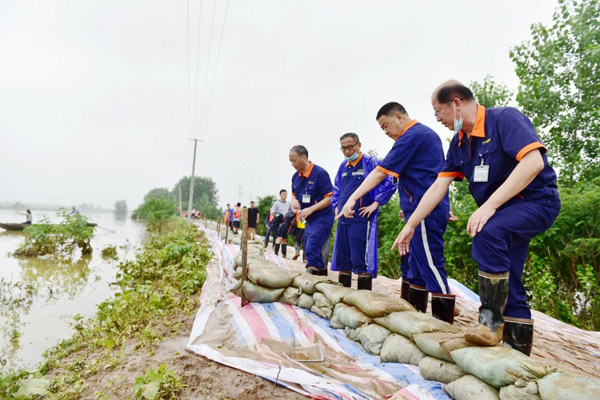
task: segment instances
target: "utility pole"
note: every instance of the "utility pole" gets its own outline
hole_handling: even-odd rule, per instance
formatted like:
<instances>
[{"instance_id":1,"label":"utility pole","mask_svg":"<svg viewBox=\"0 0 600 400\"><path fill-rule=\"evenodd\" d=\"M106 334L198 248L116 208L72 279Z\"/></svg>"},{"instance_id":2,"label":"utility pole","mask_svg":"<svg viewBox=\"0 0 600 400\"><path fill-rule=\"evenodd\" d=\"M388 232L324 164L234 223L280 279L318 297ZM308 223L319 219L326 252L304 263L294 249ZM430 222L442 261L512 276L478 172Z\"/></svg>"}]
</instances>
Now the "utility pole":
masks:
<instances>
[{"instance_id":1,"label":"utility pole","mask_svg":"<svg viewBox=\"0 0 600 400\"><path fill-rule=\"evenodd\" d=\"M197 143L201 139L189 139L194 141L194 149L193 164L191 177L190 184L189 203L188 204L188 213L187 218L188 222L191 221L192 206L193 200L194 181L195 163L196 159L196 155Z\"/></svg>"}]
</instances>

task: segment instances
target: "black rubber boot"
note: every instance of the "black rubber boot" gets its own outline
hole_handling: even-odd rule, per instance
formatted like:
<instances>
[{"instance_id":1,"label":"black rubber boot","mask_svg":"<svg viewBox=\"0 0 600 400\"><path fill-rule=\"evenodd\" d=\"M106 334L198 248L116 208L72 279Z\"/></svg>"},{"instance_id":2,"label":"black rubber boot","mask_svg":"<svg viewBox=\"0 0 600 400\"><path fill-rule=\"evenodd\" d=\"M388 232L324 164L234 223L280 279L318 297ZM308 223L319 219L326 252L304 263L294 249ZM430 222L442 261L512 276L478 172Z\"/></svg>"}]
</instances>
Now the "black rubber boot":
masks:
<instances>
[{"instance_id":1,"label":"black rubber boot","mask_svg":"<svg viewBox=\"0 0 600 400\"><path fill-rule=\"evenodd\" d=\"M504 320L502 315L506 304L509 290L509 273L499 274L491 274L479 270L479 291L481 303L478 325L465 331L465 339L469 342L482 346L495 346L502 340L503 336Z\"/></svg>"},{"instance_id":2,"label":"black rubber boot","mask_svg":"<svg viewBox=\"0 0 600 400\"><path fill-rule=\"evenodd\" d=\"M278 255L280 246L280 244L275 244L274 249L274 254L277 255Z\"/></svg>"},{"instance_id":3,"label":"black rubber boot","mask_svg":"<svg viewBox=\"0 0 600 400\"><path fill-rule=\"evenodd\" d=\"M409 295L410 291L409 286L410 288L410 283L406 280L403 277L401 285L401 298L407 301L410 301L410 299Z\"/></svg>"},{"instance_id":4,"label":"black rubber boot","mask_svg":"<svg viewBox=\"0 0 600 400\"><path fill-rule=\"evenodd\" d=\"M339 274L338 281L345 287L351 287L352 277L352 273L350 272L344 272L340 271Z\"/></svg>"},{"instance_id":5,"label":"black rubber boot","mask_svg":"<svg viewBox=\"0 0 600 400\"><path fill-rule=\"evenodd\" d=\"M326 266L325 268L318 270L318 275L323 276L328 276L328 271Z\"/></svg>"},{"instance_id":6,"label":"black rubber boot","mask_svg":"<svg viewBox=\"0 0 600 400\"><path fill-rule=\"evenodd\" d=\"M504 317L505 321L503 336L504 346L514 349L528 356L531 354L532 346L533 342L534 328L532 319L525 319L508 317Z\"/></svg>"},{"instance_id":7,"label":"black rubber boot","mask_svg":"<svg viewBox=\"0 0 600 400\"><path fill-rule=\"evenodd\" d=\"M409 291L409 302L419 311L424 313L427 311L428 299L428 293L425 287L421 286L413 285L411 283Z\"/></svg>"},{"instance_id":8,"label":"black rubber boot","mask_svg":"<svg viewBox=\"0 0 600 400\"><path fill-rule=\"evenodd\" d=\"M357 289L360 290L372 290L372 276L369 274L359 274L357 280Z\"/></svg>"},{"instance_id":9,"label":"black rubber boot","mask_svg":"<svg viewBox=\"0 0 600 400\"><path fill-rule=\"evenodd\" d=\"M320 270L318 268L314 267L307 267L307 272L312 275L320 275Z\"/></svg>"},{"instance_id":10,"label":"black rubber boot","mask_svg":"<svg viewBox=\"0 0 600 400\"><path fill-rule=\"evenodd\" d=\"M432 307L432 315L436 318L449 323L452 324L454 319L455 299L455 295L449 294L432 293L431 299Z\"/></svg>"},{"instance_id":11,"label":"black rubber boot","mask_svg":"<svg viewBox=\"0 0 600 400\"><path fill-rule=\"evenodd\" d=\"M285 259L287 255L287 245L285 244L281 244L281 247L282 255Z\"/></svg>"}]
</instances>

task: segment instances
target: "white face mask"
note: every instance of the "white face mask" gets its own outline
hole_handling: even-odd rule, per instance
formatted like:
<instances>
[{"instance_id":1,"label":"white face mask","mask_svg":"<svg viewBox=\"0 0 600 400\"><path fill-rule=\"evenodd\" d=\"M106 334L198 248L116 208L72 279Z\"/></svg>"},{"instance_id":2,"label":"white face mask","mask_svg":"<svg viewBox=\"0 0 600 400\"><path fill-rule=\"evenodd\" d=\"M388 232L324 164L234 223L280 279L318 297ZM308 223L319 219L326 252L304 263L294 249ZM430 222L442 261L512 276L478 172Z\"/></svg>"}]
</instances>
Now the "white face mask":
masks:
<instances>
[{"instance_id":1,"label":"white face mask","mask_svg":"<svg viewBox=\"0 0 600 400\"><path fill-rule=\"evenodd\" d=\"M460 112L460 117L457 121L456 116L456 106L457 105L453 104L454 112L454 132L455 134L459 133L462 129L464 120L463 121L462 112Z\"/></svg>"}]
</instances>

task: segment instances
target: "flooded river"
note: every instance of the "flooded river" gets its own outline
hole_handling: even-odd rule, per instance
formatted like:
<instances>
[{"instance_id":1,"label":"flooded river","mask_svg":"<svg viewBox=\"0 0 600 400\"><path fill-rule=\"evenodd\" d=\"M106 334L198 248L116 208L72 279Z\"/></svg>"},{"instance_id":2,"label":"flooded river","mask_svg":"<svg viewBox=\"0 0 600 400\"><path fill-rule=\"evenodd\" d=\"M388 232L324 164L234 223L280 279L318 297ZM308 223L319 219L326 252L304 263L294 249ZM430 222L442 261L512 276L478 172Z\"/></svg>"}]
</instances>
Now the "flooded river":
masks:
<instances>
[{"instance_id":1,"label":"flooded river","mask_svg":"<svg viewBox=\"0 0 600 400\"><path fill-rule=\"evenodd\" d=\"M76 313L88 318L95 313L97 304L112 296L116 288L109 283L114 282L119 261L134 258L136 250L141 246L145 233L145 226L128 218L118 218L112 213L85 214L89 221L97 223L91 243L94 249L92 256L78 258L76 262L64 263L36 258L17 258L9 256L25 239L25 233L0 230L0 373L18 368L33 368L41 361L43 352L63 339L70 337L73 331L70 325ZM0 209L0 222L22 222L26 218L12 210ZM111 245L117 247L118 261L102 259L101 250ZM57 219L54 211L32 210L35 224L44 213L54 223Z\"/></svg>"}]
</instances>

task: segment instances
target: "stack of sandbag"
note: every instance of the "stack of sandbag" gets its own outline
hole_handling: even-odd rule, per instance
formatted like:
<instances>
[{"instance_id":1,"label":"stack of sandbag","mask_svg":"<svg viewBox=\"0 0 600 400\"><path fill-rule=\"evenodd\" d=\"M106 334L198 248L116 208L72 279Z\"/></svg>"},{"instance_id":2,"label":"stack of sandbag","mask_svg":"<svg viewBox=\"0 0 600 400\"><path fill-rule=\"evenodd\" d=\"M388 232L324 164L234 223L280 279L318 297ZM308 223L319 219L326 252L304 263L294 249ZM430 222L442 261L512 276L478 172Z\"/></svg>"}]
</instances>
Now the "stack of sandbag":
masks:
<instances>
[{"instance_id":1,"label":"stack of sandbag","mask_svg":"<svg viewBox=\"0 0 600 400\"><path fill-rule=\"evenodd\" d=\"M284 270L272 263L265 261L262 246L249 255L248 279L242 286L238 281L235 290L243 290L248 301L263 302L278 301L308 309L328 320L333 328L344 329L349 339L359 342L368 353L380 356L381 362L396 362L417 365L424 379L442 382L447 393L456 400L481 400L490 399L513 400L583 400L600 399L600 379L590 378L559 372L555 368L506 347L479 347L467 342L461 329L424 313L418 312L407 302L397 297L374 292L347 288L324 277Z\"/></svg>"},{"instance_id":2,"label":"stack of sandbag","mask_svg":"<svg viewBox=\"0 0 600 400\"><path fill-rule=\"evenodd\" d=\"M251 265L257 263L261 263L265 262L264 252L264 248L262 244L258 242L248 242L247 261L247 265ZM240 279L242 275L242 253L241 251L236 254L234 258L234 278Z\"/></svg>"}]
</instances>

